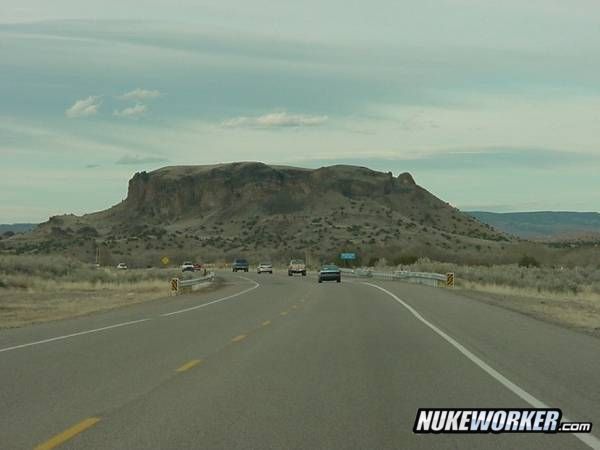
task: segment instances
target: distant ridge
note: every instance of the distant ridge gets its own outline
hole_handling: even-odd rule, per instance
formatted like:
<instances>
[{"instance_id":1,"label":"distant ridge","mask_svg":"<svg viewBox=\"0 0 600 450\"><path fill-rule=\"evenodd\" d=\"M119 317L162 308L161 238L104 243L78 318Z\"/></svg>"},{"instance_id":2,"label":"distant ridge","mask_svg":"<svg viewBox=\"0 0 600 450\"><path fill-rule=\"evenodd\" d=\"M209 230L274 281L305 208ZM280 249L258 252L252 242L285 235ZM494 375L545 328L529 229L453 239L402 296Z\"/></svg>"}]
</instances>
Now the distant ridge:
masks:
<instances>
[{"instance_id":1,"label":"distant ridge","mask_svg":"<svg viewBox=\"0 0 600 450\"><path fill-rule=\"evenodd\" d=\"M470 211L469 214L481 222L486 223L503 232L526 239L569 239L600 233L600 213L594 212L543 211L533 212L500 213L477 211Z\"/></svg>"},{"instance_id":2,"label":"distant ridge","mask_svg":"<svg viewBox=\"0 0 600 450\"><path fill-rule=\"evenodd\" d=\"M0 235L1 235L7 232L19 233L23 233L28 232L34 229L38 224L30 223L16 223L14 224L0 224Z\"/></svg>"}]
</instances>

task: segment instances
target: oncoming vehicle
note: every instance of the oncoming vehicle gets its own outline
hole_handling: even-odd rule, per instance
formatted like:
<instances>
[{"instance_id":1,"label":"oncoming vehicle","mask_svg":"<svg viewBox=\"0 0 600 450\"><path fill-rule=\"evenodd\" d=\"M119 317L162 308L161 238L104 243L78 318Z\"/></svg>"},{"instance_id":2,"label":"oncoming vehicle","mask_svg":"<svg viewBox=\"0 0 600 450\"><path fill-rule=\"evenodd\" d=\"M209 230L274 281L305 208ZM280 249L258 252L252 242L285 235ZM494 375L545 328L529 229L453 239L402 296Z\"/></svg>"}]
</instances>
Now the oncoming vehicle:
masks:
<instances>
[{"instance_id":1,"label":"oncoming vehicle","mask_svg":"<svg viewBox=\"0 0 600 450\"><path fill-rule=\"evenodd\" d=\"M241 271L248 272L249 268L249 265L247 260L242 258L238 258L233 261L232 266L232 271L234 272Z\"/></svg>"},{"instance_id":2,"label":"oncoming vehicle","mask_svg":"<svg viewBox=\"0 0 600 450\"><path fill-rule=\"evenodd\" d=\"M292 259L289 264L288 269L288 276L292 276L295 274L301 274L302 276L306 276L306 266L303 260L299 259Z\"/></svg>"},{"instance_id":3,"label":"oncoming vehicle","mask_svg":"<svg viewBox=\"0 0 600 450\"><path fill-rule=\"evenodd\" d=\"M196 269L194 269L194 264L191 262L184 262L181 266L181 271L184 272L188 271L192 272Z\"/></svg>"},{"instance_id":4,"label":"oncoming vehicle","mask_svg":"<svg viewBox=\"0 0 600 450\"><path fill-rule=\"evenodd\" d=\"M272 274L273 272L272 264L269 262L261 262L257 267L257 274L266 273Z\"/></svg>"},{"instance_id":5,"label":"oncoming vehicle","mask_svg":"<svg viewBox=\"0 0 600 450\"><path fill-rule=\"evenodd\" d=\"M119 270L127 270L128 268L128 266L124 263L119 263L116 268Z\"/></svg>"},{"instance_id":6,"label":"oncoming vehicle","mask_svg":"<svg viewBox=\"0 0 600 450\"><path fill-rule=\"evenodd\" d=\"M332 264L327 264L322 266L319 272L318 278L318 282L321 283L324 281L335 281L340 284L341 280L341 271L336 265Z\"/></svg>"}]
</instances>

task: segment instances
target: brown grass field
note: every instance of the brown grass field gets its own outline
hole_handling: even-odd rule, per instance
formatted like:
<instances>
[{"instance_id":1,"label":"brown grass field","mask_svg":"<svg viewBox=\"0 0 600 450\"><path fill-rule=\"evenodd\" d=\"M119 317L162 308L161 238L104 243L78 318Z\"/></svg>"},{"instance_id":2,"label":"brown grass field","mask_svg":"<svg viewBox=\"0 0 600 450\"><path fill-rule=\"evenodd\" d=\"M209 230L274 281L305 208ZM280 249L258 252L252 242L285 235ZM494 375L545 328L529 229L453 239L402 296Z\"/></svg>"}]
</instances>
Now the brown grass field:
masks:
<instances>
[{"instance_id":1,"label":"brown grass field","mask_svg":"<svg viewBox=\"0 0 600 450\"><path fill-rule=\"evenodd\" d=\"M576 294L564 294L541 292L535 290L495 285L489 285L467 282L462 283L459 289L462 294L481 301L505 308L546 321L600 337L600 295L596 293L585 290Z\"/></svg>"},{"instance_id":2,"label":"brown grass field","mask_svg":"<svg viewBox=\"0 0 600 450\"><path fill-rule=\"evenodd\" d=\"M141 269L121 271L111 268L97 268L61 257L15 256L0 256L0 328L17 327L39 322L68 318L170 296L168 280L181 273L176 269Z\"/></svg>"},{"instance_id":3,"label":"brown grass field","mask_svg":"<svg viewBox=\"0 0 600 450\"><path fill-rule=\"evenodd\" d=\"M407 267L411 270L441 273L454 272L456 279L456 289L469 297L528 315L533 317L600 337L600 272L596 266L567 268L561 267L520 267L516 264L489 266L470 266L436 262L421 258L417 263Z\"/></svg>"}]
</instances>

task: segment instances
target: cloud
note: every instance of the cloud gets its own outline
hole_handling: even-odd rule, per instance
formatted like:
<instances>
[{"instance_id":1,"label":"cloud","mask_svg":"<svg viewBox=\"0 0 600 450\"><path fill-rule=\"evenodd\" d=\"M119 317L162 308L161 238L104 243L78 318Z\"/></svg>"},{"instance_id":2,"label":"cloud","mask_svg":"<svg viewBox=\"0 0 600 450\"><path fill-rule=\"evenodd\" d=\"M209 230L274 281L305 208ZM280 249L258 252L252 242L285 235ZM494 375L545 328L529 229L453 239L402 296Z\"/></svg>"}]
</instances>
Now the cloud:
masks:
<instances>
[{"instance_id":1,"label":"cloud","mask_svg":"<svg viewBox=\"0 0 600 450\"><path fill-rule=\"evenodd\" d=\"M97 114L102 102L100 96L89 96L87 99L78 100L68 109L65 112L66 117L71 118L88 117Z\"/></svg>"},{"instance_id":2,"label":"cloud","mask_svg":"<svg viewBox=\"0 0 600 450\"><path fill-rule=\"evenodd\" d=\"M222 122L222 126L230 128L243 127L271 128L284 127L294 127L317 126L324 124L328 120L328 116L322 115L312 115L290 114L286 112L275 112L260 116L252 117L247 117L243 116L229 119Z\"/></svg>"},{"instance_id":3,"label":"cloud","mask_svg":"<svg viewBox=\"0 0 600 450\"><path fill-rule=\"evenodd\" d=\"M158 97L162 94L157 90L148 90L137 88L137 89L118 96L118 99L128 101L134 100L136 101L140 101L153 99Z\"/></svg>"},{"instance_id":4,"label":"cloud","mask_svg":"<svg viewBox=\"0 0 600 450\"><path fill-rule=\"evenodd\" d=\"M167 160L161 157L149 156L141 156L137 155L133 156L129 155L125 155L115 162L119 165L134 165L154 163L165 162Z\"/></svg>"},{"instance_id":5,"label":"cloud","mask_svg":"<svg viewBox=\"0 0 600 450\"><path fill-rule=\"evenodd\" d=\"M114 116L121 117L136 118L141 116L145 114L148 110L147 106L139 103L134 106L125 108L121 110L115 110L113 113Z\"/></svg>"}]
</instances>

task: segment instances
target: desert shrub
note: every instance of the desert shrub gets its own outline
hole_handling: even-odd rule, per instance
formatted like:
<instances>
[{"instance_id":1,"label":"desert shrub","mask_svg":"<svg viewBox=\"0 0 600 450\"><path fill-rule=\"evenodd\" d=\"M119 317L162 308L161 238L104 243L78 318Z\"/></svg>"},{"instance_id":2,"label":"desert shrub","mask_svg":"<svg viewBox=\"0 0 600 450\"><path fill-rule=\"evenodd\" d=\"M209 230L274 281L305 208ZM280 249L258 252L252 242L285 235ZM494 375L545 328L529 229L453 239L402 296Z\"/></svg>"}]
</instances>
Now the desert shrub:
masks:
<instances>
[{"instance_id":1,"label":"desert shrub","mask_svg":"<svg viewBox=\"0 0 600 450\"><path fill-rule=\"evenodd\" d=\"M266 212L270 214L286 214L301 210L303 209L304 205L302 201L292 198L288 195L282 192L279 192L273 195L272 195L266 199L263 205Z\"/></svg>"},{"instance_id":2,"label":"desert shrub","mask_svg":"<svg viewBox=\"0 0 600 450\"><path fill-rule=\"evenodd\" d=\"M418 257L414 255L406 254L408 255L401 255L394 257L393 262L393 264L397 266L400 265L410 265L414 264L418 261Z\"/></svg>"},{"instance_id":3,"label":"desert shrub","mask_svg":"<svg viewBox=\"0 0 600 450\"><path fill-rule=\"evenodd\" d=\"M547 292L557 294L578 294L584 292L600 293L600 274L593 265L575 268L551 267L522 267L517 264L489 265L463 265L433 261L426 258L421 258L411 266L411 270L418 271L440 273L455 272L458 285L464 282L469 282L481 285L504 286L527 290L532 290L542 293Z\"/></svg>"},{"instance_id":4,"label":"desert shrub","mask_svg":"<svg viewBox=\"0 0 600 450\"><path fill-rule=\"evenodd\" d=\"M540 264L538 260L534 257L526 255L525 255L519 259L518 264L519 267L528 267L526 268L533 267L540 267Z\"/></svg>"},{"instance_id":5,"label":"desert shrub","mask_svg":"<svg viewBox=\"0 0 600 450\"><path fill-rule=\"evenodd\" d=\"M85 226L77 230L77 235L78 234L85 237L97 237L99 234L97 230L93 227L89 226Z\"/></svg>"}]
</instances>

